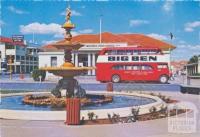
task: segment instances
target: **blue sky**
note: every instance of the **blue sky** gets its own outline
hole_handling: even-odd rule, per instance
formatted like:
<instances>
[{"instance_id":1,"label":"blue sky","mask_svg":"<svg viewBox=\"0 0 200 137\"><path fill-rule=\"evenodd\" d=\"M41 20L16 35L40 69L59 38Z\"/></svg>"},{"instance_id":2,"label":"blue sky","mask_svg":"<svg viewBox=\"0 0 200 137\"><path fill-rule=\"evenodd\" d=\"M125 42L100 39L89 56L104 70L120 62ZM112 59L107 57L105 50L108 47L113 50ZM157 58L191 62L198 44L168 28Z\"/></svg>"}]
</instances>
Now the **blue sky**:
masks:
<instances>
[{"instance_id":1,"label":"blue sky","mask_svg":"<svg viewBox=\"0 0 200 137\"><path fill-rule=\"evenodd\" d=\"M114 33L142 33L173 44L178 48L173 51L172 56L173 60L187 59L195 54L200 54L200 2L184 2L162 1L156 1L146 2L142 1L114 2L110 1L98 2L81 2L51 1L11 1L7 0L5 1L1 1L1 18L0 22L1 28L1 35L9 37L15 34L21 34L25 35L25 39L29 41L33 39L33 32L35 40L41 45L58 40L63 38L63 30L59 27L65 22L65 10L69 2L72 10L72 22L76 24L77 27L73 30L73 34L75 35L87 33L99 33L99 19L102 14L102 21L103 19L102 31L108 31ZM171 41L168 34L171 32L174 34L175 38Z\"/></svg>"}]
</instances>

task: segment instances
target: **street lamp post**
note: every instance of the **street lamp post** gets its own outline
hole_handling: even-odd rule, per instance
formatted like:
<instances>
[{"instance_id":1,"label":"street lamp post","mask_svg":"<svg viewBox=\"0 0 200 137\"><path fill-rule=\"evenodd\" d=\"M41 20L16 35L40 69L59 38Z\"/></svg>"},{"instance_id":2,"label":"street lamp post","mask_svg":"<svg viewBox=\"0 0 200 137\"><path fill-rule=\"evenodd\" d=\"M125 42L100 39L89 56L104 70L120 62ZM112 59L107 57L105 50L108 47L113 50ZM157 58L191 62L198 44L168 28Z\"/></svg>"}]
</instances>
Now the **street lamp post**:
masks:
<instances>
[{"instance_id":1,"label":"street lamp post","mask_svg":"<svg viewBox=\"0 0 200 137\"><path fill-rule=\"evenodd\" d=\"M9 67L10 75L10 80L12 80L12 65L11 67L12 61L12 55L9 55L9 61L8 59L9 63Z\"/></svg>"}]
</instances>

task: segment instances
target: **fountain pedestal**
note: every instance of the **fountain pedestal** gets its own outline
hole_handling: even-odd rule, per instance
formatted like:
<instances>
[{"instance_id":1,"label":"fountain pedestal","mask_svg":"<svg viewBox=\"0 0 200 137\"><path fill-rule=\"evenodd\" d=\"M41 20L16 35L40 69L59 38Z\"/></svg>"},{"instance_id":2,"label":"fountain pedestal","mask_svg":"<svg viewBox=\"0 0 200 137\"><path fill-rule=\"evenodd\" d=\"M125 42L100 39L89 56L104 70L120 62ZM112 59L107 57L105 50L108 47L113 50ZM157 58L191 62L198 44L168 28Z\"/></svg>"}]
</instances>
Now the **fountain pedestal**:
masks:
<instances>
[{"instance_id":1,"label":"fountain pedestal","mask_svg":"<svg viewBox=\"0 0 200 137\"><path fill-rule=\"evenodd\" d=\"M79 125L80 123L80 99L78 98L66 98L66 124L69 125Z\"/></svg>"},{"instance_id":2,"label":"fountain pedestal","mask_svg":"<svg viewBox=\"0 0 200 137\"><path fill-rule=\"evenodd\" d=\"M110 82L108 83L107 84L107 91L109 92L113 92L113 84L114 83Z\"/></svg>"}]
</instances>

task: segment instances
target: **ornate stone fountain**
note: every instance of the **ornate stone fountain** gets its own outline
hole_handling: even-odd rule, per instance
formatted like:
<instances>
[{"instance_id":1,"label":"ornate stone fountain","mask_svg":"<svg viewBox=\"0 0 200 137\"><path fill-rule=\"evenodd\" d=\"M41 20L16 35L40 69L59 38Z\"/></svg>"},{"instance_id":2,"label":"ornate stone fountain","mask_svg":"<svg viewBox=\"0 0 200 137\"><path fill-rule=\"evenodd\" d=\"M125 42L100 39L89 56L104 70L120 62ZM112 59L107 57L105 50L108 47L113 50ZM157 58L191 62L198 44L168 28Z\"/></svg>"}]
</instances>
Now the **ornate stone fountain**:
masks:
<instances>
[{"instance_id":1,"label":"ornate stone fountain","mask_svg":"<svg viewBox=\"0 0 200 137\"><path fill-rule=\"evenodd\" d=\"M62 42L58 42L52 45L55 48L64 50L64 64L59 67L44 67L39 69L47 71L51 73L52 73L57 76L61 76L62 78L63 79L59 80L58 84L54 90L52 90L52 94L56 97L59 98L61 97L61 93L63 89L66 94L67 99L66 100L66 108L67 112L66 123L70 125L75 125L80 124L80 102L81 104L80 98L83 98L86 94L85 90L80 87L76 79L74 79L74 76L80 75L81 73L86 72L89 70L94 69L93 67L75 67L75 65L71 62L72 57L71 54L72 50L77 50L83 46L79 43L73 43L71 42L72 38L71 29L72 29L76 26L70 21L71 13L70 9L68 6L66 13L66 21L63 25L62 28L64 28L66 32L65 36L65 40Z\"/></svg>"},{"instance_id":2,"label":"ornate stone fountain","mask_svg":"<svg viewBox=\"0 0 200 137\"><path fill-rule=\"evenodd\" d=\"M61 42L58 42L52 45L55 48L64 50L64 64L63 64L59 67L44 67L39 69L44 70L54 74L54 75L64 77L60 80L59 80L58 84L54 90L52 90L52 94L56 96L57 97L61 97L61 91L66 91L66 97L70 98L73 97L81 97L85 96L85 92L78 84L77 80L73 78L75 77L73 76L81 75L79 74L89 71L87 70L95 69L92 67L75 67L75 66L71 61L72 57L71 54L72 50L77 50L83 46L82 44L78 43L73 43L71 42L72 38L71 29L75 28L75 26L70 20L71 14L70 7L68 7L66 11L66 21L63 25L62 28L64 28L66 32L65 36L65 40Z\"/></svg>"}]
</instances>

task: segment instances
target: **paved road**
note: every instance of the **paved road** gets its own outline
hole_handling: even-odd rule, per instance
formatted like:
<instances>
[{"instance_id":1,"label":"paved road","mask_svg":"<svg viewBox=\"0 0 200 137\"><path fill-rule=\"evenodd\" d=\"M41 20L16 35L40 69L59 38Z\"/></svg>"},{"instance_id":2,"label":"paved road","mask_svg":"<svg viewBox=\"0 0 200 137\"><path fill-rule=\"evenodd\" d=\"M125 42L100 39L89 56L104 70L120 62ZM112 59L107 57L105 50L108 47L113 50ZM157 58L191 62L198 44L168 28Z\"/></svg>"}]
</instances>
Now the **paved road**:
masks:
<instances>
[{"instance_id":1,"label":"paved road","mask_svg":"<svg viewBox=\"0 0 200 137\"><path fill-rule=\"evenodd\" d=\"M125 90L142 91L170 91L175 92L180 91L180 86L176 84L154 84L136 83L120 83L118 84L114 84L114 90L119 91ZM10 90L21 90L38 91L48 91L52 89L56 86L56 83L23 83L19 82L21 83L0 83L1 90L9 89ZM79 84L86 90L92 91L93 90L99 91L106 90L106 84L104 83L88 83L90 84L84 83Z\"/></svg>"},{"instance_id":2,"label":"paved road","mask_svg":"<svg viewBox=\"0 0 200 137\"><path fill-rule=\"evenodd\" d=\"M9 76L7 75L3 77L1 77L0 82L0 87L3 91L4 89L17 90L23 90L42 91L46 90L48 91L54 88L55 87L58 80L58 78L52 79L54 80L49 80L41 83L39 82L34 82L30 76L31 75L25 75L25 79L23 79L23 80L19 78L19 75L15 75L13 76L13 80L9 80ZM146 83L124 83L114 84L114 90L120 91L123 90L145 91L170 91L175 92L180 91L180 84L185 84L186 80L184 76L178 76L180 77L176 77L174 81L170 81L169 80L170 84L166 84ZM82 87L87 90L95 90L99 91L107 89L106 88L106 84L104 83L98 83L100 82L96 81L95 76L78 76L80 77L76 77ZM191 85L199 85L200 87L200 79L196 80L193 80L191 81Z\"/></svg>"}]
</instances>

